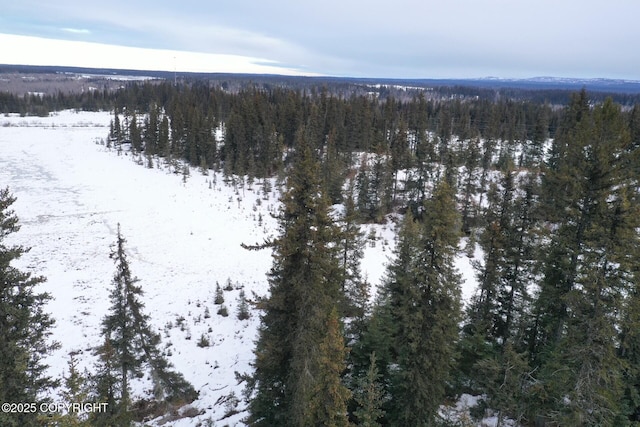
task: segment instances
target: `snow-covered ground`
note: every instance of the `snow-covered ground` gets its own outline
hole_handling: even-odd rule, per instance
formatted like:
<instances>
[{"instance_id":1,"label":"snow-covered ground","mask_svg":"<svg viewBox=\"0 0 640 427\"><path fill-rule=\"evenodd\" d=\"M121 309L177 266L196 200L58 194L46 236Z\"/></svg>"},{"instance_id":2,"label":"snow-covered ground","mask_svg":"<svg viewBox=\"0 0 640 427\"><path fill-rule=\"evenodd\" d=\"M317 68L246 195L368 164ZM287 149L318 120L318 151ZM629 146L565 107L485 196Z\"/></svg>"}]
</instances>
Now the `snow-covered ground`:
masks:
<instances>
[{"instance_id":1,"label":"snow-covered ground","mask_svg":"<svg viewBox=\"0 0 640 427\"><path fill-rule=\"evenodd\" d=\"M243 188L225 184L221 175L204 175L194 168L186 181L167 167L149 169L135 163L129 156L107 149L98 142L107 136L110 113L79 113L68 111L45 118L0 117L0 187L8 186L18 201L13 205L23 227L13 238L13 242L33 247L18 266L48 278L42 289L54 297L47 309L57 321L53 337L62 347L49 358L52 376L62 376L66 371L69 352L79 352L82 365L91 369L95 361L92 351L100 342L101 321L109 307L108 295L115 268L109 256L119 223L127 243L130 265L144 291L145 310L162 337L162 345L173 364L201 393L194 405L201 415L172 422L176 426L194 426L211 420L214 424L242 425L244 405L240 400L242 387L235 379L235 372L248 372L259 318L255 312L249 320L240 321L235 317L241 288L251 300L253 293L264 296L267 291L266 273L271 265L271 251L246 251L240 243L253 244L275 235L277 225L271 214L278 210L278 186L265 197L258 182ZM395 227L390 223L384 226L366 226L365 235L373 228L378 238L374 245L367 245L362 270L372 285L378 286L394 245ZM458 264L465 280L463 294L467 299L473 290L474 276L468 258L461 256ZM225 288L230 282L232 289L223 292L229 317L218 316L214 298L216 283ZM140 395L148 385L143 379L135 391ZM209 341L209 346L201 346L201 337Z\"/></svg>"}]
</instances>

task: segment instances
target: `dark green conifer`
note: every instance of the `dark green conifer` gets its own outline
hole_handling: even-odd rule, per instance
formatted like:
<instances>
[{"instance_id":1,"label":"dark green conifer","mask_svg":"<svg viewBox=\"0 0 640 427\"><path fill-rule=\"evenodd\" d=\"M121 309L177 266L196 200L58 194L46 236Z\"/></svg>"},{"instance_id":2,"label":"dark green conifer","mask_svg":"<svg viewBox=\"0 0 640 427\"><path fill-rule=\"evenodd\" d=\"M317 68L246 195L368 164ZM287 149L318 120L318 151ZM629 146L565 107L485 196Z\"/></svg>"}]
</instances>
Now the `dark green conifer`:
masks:
<instances>
[{"instance_id":1,"label":"dark green conifer","mask_svg":"<svg viewBox=\"0 0 640 427\"><path fill-rule=\"evenodd\" d=\"M337 311L334 306L326 321L326 331L319 347L318 376L315 382L315 389L308 404L308 410L311 414L306 425L311 425L333 427L347 427L349 424L347 416L347 402L352 394L342 382L341 377L346 368L345 362L348 351L345 346Z\"/></svg>"},{"instance_id":2,"label":"dark green conifer","mask_svg":"<svg viewBox=\"0 0 640 427\"><path fill-rule=\"evenodd\" d=\"M10 193L9 188L0 189L0 403L35 403L39 405L43 400L43 393L58 383L46 374L47 366L42 359L58 346L48 341L54 321L43 309L50 297L47 293L37 293L37 286L44 282L46 278L21 271L13 265L23 255L28 252L29 248L8 244L6 238L19 231L18 218L11 208L16 199ZM0 416L0 425L11 427L36 426L37 412L15 411L1 411Z\"/></svg>"},{"instance_id":3,"label":"dark green conifer","mask_svg":"<svg viewBox=\"0 0 640 427\"><path fill-rule=\"evenodd\" d=\"M244 290L243 289L240 293L239 297L239 301L237 313L237 318L240 320L245 320L249 318L250 316L249 307L246 298Z\"/></svg>"},{"instance_id":4,"label":"dark green conifer","mask_svg":"<svg viewBox=\"0 0 640 427\"><path fill-rule=\"evenodd\" d=\"M622 404L624 363L617 354L617 328L624 298L633 288L633 275L637 268L638 226L636 180L630 172L628 160L630 141L619 107L609 100L593 108L589 108L584 91L574 99L562 132L556 137L553 164L546 176L562 188L563 196L546 194L556 231L551 238L544 267L544 276L534 310L535 314L532 341L536 356L535 362L540 364L540 390L533 394L537 410L549 419L564 425L617 425L619 415L626 410Z\"/></svg>"},{"instance_id":5,"label":"dark green conifer","mask_svg":"<svg viewBox=\"0 0 640 427\"><path fill-rule=\"evenodd\" d=\"M132 149L135 153L139 153L143 148L143 143L142 136L140 130L140 125L139 127L137 116L135 112L133 112L129 123L129 138L131 142Z\"/></svg>"},{"instance_id":6,"label":"dark green conifer","mask_svg":"<svg viewBox=\"0 0 640 427\"><path fill-rule=\"evenodd\" d=\"M369 368L364 376L358 379L358 383L354 393L356 402L358 406L354 413L356 417L359 426L368 427L381 427L380 420L385 414L383 409L384 397L384 390L381 381L381 377L378 370L375 352L371 352L369 362Z\"/></svg>"},{"instance_id":7,"label":"dark green conifer","mask_svg":"<svg viewBox=\"0 0 640 427\"><path fill-rule=\"evenodd\" d=\"M454 359L454 351L460 317L460 278L455 268L454 263L459 237L459 222L455 208L454 193L444 179L437 186L432 197L425 202L422 222L415 221L409 211L406 216L400 233L395 260L389 265L383 296L391 324L391 341L387 344L391 349L392 358L390 367L391 399L387 412L390 422L397 425L434 425L438 407L442 402Z\"/></svg>"},{"instance_id":8,"label":"dark green conifer","mask_svg":"<svg viewBox=\"0 0 640 427\"><path fill-rule=\"evenodd\" d=\"M87 403L91 402L91 386L89 382L89 375L87 371L83 372L79 371L78 362L73 353L69 355L68 368L68 375L64 376L64 390L60 393L64 402L76 403ZM80 413L76 411L70 411L66 413L59 412L52 414L41 415L43 421L66 427L87 427L91 426L88 413Z\"/></svg>"},{"instance_id":9,"label":"dark green conifer","mask_svg":"<svg viewBox=\"0 0 640 427\"><path fill-rule=\"evenodd\" d=\"M143 313L143 304L140 300L143 294L142 288L138 285L139 279L134 277L130 269L125 250L125 240L118 225L117 242L110 256L116 264L116 272L113 278L113 287L110 297L112 305L109 313L103 320L102 333L106 341L98 350L100 361L97 381L100 392L99 398L105 401L113 401L114 405L110 410L111 415L117 418L118 425L129 425L134 417L130 412L132 401L130 394L129 380L140 373L148 365L154 385L155 396L158 401L174 405L186 404L197 398L197 393L189 383L178 373L172 371L169 362L159 353L160 336L149 327L149 316ZM105 423L113 422L106 415L102 417Z\"/></svg>"},{"instance_id":10,"label":"dark green conifer","mask_svg":"<svg viewBox=\"0 0 640 427\"><path fill-rule=\"evenodd\" d=\"M264 311L255 350L254 373L249 380L247 389L250 416L247 421L252 425L269 426L277 425L292 426L326 425L339 422L336 417L346 419L342 392L335 394L330 402L323 404L322 413L329 417L324 420L318 411L310 411L309 406L316 398L317 391L335 387L337 370L330 371L328 362L337 363L336 342L332 334L340 333L327 328L327 320L343 298L341 291L343 280L340 266L339 231L329 213L330 206L324 193L317 157L304 138L305 132L301 128L296 137L296 158L288 179L286 192L282 197L282 207L279 218L281 236L274 242L274 255L273 266L269 274L270 295L259 303Z\"/></svg>"}]
</instances>

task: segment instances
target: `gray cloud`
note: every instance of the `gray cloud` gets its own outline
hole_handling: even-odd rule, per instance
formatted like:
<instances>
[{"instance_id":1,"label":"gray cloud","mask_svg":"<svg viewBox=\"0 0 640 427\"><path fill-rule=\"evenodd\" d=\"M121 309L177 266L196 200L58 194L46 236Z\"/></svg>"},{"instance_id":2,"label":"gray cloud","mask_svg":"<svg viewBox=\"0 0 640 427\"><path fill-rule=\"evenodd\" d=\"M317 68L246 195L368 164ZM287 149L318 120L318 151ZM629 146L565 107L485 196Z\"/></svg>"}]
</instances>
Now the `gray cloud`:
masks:
<instances>
[{"instance_id":1,"label":"gray cloud","mask_svg":"<svg viewBox=\"0 0 640 427\"><path fill-rule=\"evenodd\" d=\"M168 3L148 0L136 1L82 2L67 0L48 2L25 0L4 5L5 15L0 31L54 37L52 28L59 29L58 37L83 37L88 41L135 46L252 56L324 74L391 77L477 77L481 76L520 77L543 75L586 77L615 77L640 79L640 53L631 47L640 37L640 28L634 20L640 15L640 4L634 0L612 0L605 4L592 0L577 2L550 0L452 0L448 1L386 0L332 0L303 2L296 0L222 0L215 2L190 0ZM69 34L65 29L85 29L89 32Z\"/></svg>"}]
</instances>

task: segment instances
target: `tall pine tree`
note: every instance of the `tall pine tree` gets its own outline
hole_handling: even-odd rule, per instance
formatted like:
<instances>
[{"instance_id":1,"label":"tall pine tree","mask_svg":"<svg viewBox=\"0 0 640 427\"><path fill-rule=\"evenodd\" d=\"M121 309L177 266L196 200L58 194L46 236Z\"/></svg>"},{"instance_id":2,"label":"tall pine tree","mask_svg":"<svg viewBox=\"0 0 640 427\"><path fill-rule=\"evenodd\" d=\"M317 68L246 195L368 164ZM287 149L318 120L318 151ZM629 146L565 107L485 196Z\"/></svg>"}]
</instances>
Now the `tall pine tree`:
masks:
<instances>
[{"instance_id":1,"label":"tall pine tree","mask_svg":"<svg viewBox=\"0 0 640 427\"><path fill-rule=\"evenodd\" d=\"M197 398L197 393L189 383L178 373L172 371L169 363L160 353L158 349L160 338L158 334L152 331L149 325L149 316L143 313L143 304L140 300L143 294L142 288L138 285L139 279L133 276L127 259L125 247L126 239L121 235L119 223L116 244L110 256L116 265L116 272L113 278L113 287L110 297L112 305L109 313L103 320L103 334L106 342L98 351L101 362L100 371L97 376L97 386L105 394L98 397L106 401L114 401L114 408L109 408L109 413L104 416L98 415L97 422L114 423L127 426L132 421L130 387L130 379L146 368L150 371L154 384L155 397L158 401L171 405L177 405L189 403ZM111 415L115 418L105 420Z\"/></svg>"},{"instance_id":2,"label":"tall pine tree","mask_svg":"<svg viewBox=\"0 0 640 427\"><path fill-rule=\"evenodd\" d=\"M297 132L295 161L287 182L288 189L282 198L282 207L279 218L281 236L274 242L274 261L269 275L270 295L259 304L263 311L255 352L254 373L248 382L247 393L250 397L248 424L263 426L345 425L348 391L340 382L339 373L341 364L339 359L344 358L344 339L340 330L336 330L335 309L343 304L343 269L340 262L340 232L330 215L330 206L324 192L316 153L305 140L306 131L302 128ZM318 391L331 391L331 396L322 402L318 401Z\"/></svg>"},{"instance_id":3,"label":"tall pine tree","mask_svg":"<svg viewBox=\"0 0 640 427\"><path fill-rule=\"evenodd\" d=\"M556 183L565 190L563 198L548 194L556 232L551 237L539 294L534 308L535 320L532 343L540 366L539 389L535 394L537 410L548 418L564 425L619 425L621 414L626 410L622 407L624 362L617 355L619 314L623 309L624 298L633 288L633 279L637 266L638 228L636 187L637 181L632 175L628 160L630 141L619 107L609 100L593 108L589 108L584 92L574 98L565 126L556 139L552 166L546 176L547 184Z\"/></svg>"},{"instance_id":4,"label":"tall pine tree","mask_svg":"<svg viewBox=\"0 0 640 427\"><path fill-rule=\"evenodd\" d=\"M409 210L400 233L395 260L390 264L383 290L384 302L387 306L392 329L390 340L387 344L391 349L392 358L389 370L391 383L391 402L387 412L389 422L395 425L433 425L436 419L437 410L444 397L454 359L454 351L460 317L460 277L454 265L460 233L460 225L456 211L453 191L443 179L436 187L432 196L424 202L422 221L415 221ZM383 354L389 350L381 349Z\"/></svg>"}]
</instances>

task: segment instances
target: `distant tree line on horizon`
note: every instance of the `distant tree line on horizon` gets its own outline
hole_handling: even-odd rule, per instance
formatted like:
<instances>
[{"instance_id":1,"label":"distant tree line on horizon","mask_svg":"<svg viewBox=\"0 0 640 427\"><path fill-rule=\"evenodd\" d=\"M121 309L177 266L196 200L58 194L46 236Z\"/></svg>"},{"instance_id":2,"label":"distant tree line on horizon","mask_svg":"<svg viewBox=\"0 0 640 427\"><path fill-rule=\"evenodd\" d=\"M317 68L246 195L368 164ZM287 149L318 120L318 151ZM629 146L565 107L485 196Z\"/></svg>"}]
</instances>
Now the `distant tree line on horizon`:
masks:
<instances>
[{"instance_id":1,"label":"distant tree line on horizon","mask_svg":"<svg viewBox=\"0 0 640 427\"><path fill-rule=\"evenodd\" d=\"M10 88L0 92L0 114L16 113L26 116L46 116L51 112L69 109L88 111L102 111L112 109L116 100L129 90L148 85L173 86L176 92L196 86L204 85L213 88L218 88L230 93L236 93L251 87L273 92L277 88L307 93L327 91L332 95L345 98L354 96L371 95L383 100L391 97L402 103L413 98L422 91L434 99L445 100L467 100L528 102L561 106L570 102L570 94L576 90L568 87L529 87L516 84L511 88L506 82L494 87L480 80L466 82L441 80L358 79L334 77L310 77L227 74L201 74L193 73L181 74L175 85L173 73L143 73L131 71L126 73L143 77L156 76L145 81L122 82L117 88L99 79L108 78L98 74L92 88L90 76L86 88L77 91L60 89L55 92L42 93L38 90L22 93ZM627 108L640 102L640 95L623 87L616 91L607 91L605 87L600 87L589 95L594 102L601 102L608 97ZM30 67L25 68L0 66L0 73L19 73L36 76L35 87L40 87L36 79L39 74L66 72L70 75L81 72L90 75L101 70L59 70L55 67ZM116 75L113 70L104 70L105 75ZM25 82L21 87L29 85Z\"/></svg>"}]
</instances>

